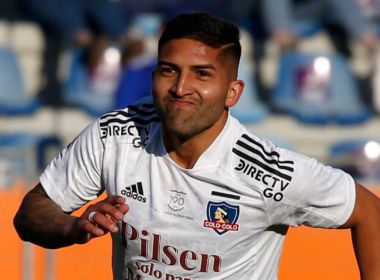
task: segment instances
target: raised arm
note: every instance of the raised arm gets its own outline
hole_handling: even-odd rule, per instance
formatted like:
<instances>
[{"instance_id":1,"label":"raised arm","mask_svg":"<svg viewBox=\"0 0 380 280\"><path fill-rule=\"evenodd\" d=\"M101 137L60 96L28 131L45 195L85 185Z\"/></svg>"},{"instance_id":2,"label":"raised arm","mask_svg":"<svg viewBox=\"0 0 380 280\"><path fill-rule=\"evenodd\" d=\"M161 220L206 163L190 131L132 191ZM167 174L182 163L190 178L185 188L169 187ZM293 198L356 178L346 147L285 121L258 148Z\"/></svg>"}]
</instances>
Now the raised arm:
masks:
<instances>
[{"instance_id":1,"label":"raised arm","mask_svg":"<svg viewBox=\"0 0 380 280\"><path fill-rule=\"evenodd\" d=\"M341 228L351 228L353 245L358 263L362 280L371 280L380 279L380 219L380 200L371 192L356 182L356 202L354 210L350 218Z\"/></svg>"},{"instance_id":2,"label":"raised arm","mask_svg":"<svg viewBox=\"0 0 380 280\"><path fill-rule=\"evenodd\" d=\"M129 207L124 204L125 198L118 196L111 196L95 204L89 206L81 217L72 216L68 213L63 212L59 205L50 199L40 183L28 193L23 200L19 209L14 219L14 226L21 239L43 247L52 249L64 247L76 244L82 244L86 243L95 237L99 237L105 235L108 231L117 232L118 228L115 223L122 219L125 213L128 211ZM88 215L92 212L98 212L93 217L93 222L88 221Z\"/></svg>"}]
</instances>

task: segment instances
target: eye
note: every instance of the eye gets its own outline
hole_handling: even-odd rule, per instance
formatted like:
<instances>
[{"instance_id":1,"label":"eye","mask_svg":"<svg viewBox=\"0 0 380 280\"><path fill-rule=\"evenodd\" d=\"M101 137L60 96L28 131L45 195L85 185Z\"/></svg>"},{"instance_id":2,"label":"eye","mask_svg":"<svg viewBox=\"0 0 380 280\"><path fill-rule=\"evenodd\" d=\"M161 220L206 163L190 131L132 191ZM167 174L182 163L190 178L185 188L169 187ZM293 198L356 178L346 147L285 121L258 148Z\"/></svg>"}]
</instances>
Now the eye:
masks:
<instances>
[{"instance_id":1,"label":"eye","mask_svg":"<svg viewBox=\"0 0 380 280\"><path fill-rule=\"evenodd\" d=\"M203 77L207 77L211 75L207 72L205 71L199 71L198 74Z\"/></svg>"},{"instance_id":2,"label":"eye","mask_svg":"<svg viewBox=\"0 0 380 280\"><path fill-rule=\"evenodd\" d=\"M168 67L166 68L162 68L161 72L164 73L168 73L166 74L172 73L176 73L176 70L173 68Z\"/></svg>"}]
</instances>

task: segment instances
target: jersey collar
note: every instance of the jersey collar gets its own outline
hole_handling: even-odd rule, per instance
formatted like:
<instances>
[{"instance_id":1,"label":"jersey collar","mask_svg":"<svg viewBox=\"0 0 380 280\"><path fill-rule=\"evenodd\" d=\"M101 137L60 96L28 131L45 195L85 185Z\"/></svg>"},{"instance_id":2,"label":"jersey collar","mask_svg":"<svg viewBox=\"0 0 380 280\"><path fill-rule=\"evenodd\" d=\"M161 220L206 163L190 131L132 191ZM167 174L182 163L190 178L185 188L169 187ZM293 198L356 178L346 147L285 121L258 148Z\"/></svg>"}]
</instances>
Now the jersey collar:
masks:
<instances>
[{"instance_id":1,"label":"jersey collar","mask_svg":"<svg viewBox=\"0 0 380 280\"><path fill-rule=\"evenodd\" d=\"M229 114L225 126L221 132L214 141L207 149L199 158L195 164L192 169L186 169L181 167L172 160L166 151L165 147L163 142L161 128L160 131L160 145L163 152L165 161L175 165L179 168L185 170L191 170L196 171L200 169L203 169L208 166L214 166L218 165L223 154L228 151L228 147L231 147L231 144L235 137L234 136L238 128L238 121Z\"/></svg>"}]
</instances>

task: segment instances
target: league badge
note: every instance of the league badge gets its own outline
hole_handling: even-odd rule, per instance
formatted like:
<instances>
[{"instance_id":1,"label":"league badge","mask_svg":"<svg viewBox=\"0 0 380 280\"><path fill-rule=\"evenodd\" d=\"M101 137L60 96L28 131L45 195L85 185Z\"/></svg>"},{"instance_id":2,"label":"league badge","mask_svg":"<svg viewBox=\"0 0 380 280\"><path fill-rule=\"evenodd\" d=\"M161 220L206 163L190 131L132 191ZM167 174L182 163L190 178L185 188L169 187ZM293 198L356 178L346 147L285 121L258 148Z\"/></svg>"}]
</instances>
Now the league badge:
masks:
<instances>
[{"instance_id":1,"label":"league badge","mask_svg":"<svg viewBox=\"0 0 380 280\"><path fill-rule=\"evenodd\" d=\"M215 202L209 201L207 208L207 220L204 221L204 227L208 228L212 228L216 233L220 235L224 234L229 231L239 231L239 224L237 224L240 212L239 206L235 206L230 204L226 202Z\"/></svg>"}]
</instances>

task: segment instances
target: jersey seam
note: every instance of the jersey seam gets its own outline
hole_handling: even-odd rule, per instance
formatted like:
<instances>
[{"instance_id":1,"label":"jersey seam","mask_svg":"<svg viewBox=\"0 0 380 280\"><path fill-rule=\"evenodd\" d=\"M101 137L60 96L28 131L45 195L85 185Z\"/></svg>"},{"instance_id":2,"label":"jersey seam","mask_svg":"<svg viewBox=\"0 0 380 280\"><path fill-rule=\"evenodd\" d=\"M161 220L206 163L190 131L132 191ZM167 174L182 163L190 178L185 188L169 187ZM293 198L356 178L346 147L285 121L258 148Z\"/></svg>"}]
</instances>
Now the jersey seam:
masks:
<instances>
[{"instance_id":1,"label":"jersey seam","mask_svg":"<svg viewBox=\"0 0 380 280\"><path fill-rule=\"evenodd\" d=\"M334 226L334 227L338 227L340 226L338 222L334 221L331 219L327 217L325 217L317 213L311 211L305 208L294 206L284 201L283 204L288 205L286 206L291 207L298 210L303 210L301 211L306 212L313 215L323 219L326 220L330 221ZM343 216L341 215L340 215L339 219ZM347 204L345 208L346 210L347 208ZM303 223L299 224L302 225L303 225Z\"/></svg>"}]
</instances>

